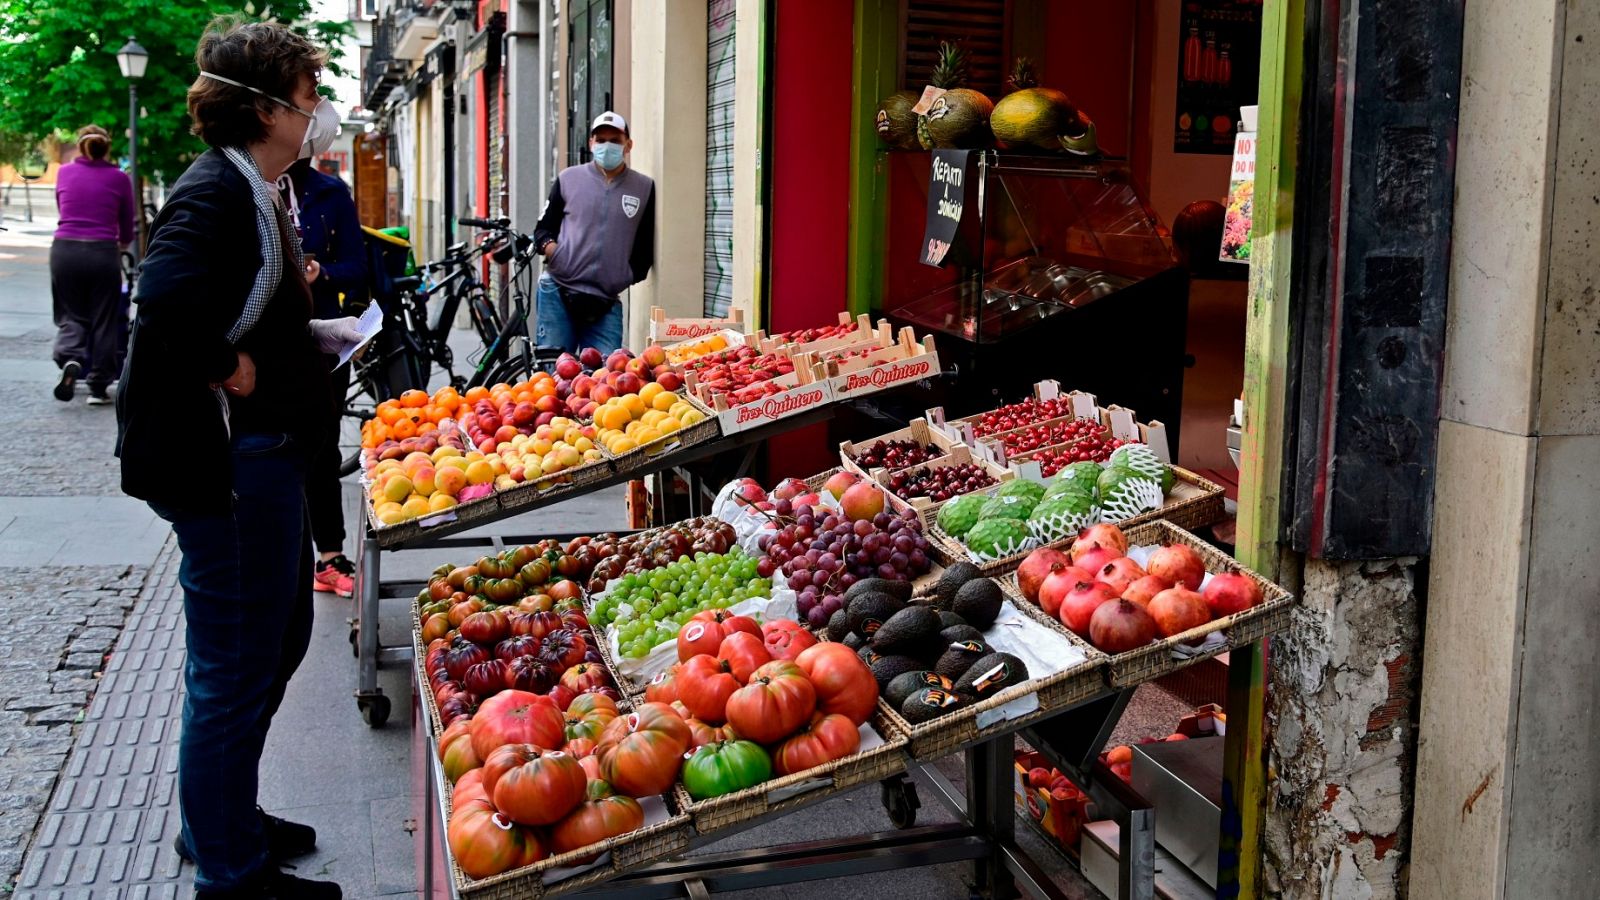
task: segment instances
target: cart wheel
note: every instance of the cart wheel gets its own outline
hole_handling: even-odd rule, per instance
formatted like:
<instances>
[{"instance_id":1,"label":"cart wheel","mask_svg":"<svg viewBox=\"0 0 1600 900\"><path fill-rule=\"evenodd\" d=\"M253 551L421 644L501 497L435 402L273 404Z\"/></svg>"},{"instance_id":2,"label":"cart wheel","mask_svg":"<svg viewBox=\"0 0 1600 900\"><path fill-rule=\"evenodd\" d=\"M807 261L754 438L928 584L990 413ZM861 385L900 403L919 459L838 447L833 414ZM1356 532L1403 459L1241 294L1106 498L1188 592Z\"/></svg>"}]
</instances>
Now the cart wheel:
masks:
<instances>
[{"instance_id":1,"label":"cart wheel","mask_svg":"<svg viewBox=\"0 0 1600 900\"><path fill-rule=\"evenodd\" d=\"M352 652L352 656L359 659L360 654L358 641L359 637L359 626L355 624L351 624L348 634L348 640L351 646Z\"/></svg>"},{"instance_id":2,"label":"cart wheel","mask_svg":"<svg viewBox=\"0 0 1600 900\"><path fill-rule=\"evenodd\" d=\"M901 776L901 778L886 780L881 783L881 800L893 825L902 829L913 827L920 804L915 784Z\"/></svg>"},{"instance_id":3,"label":"cart wheel","mask_svg":"<svg viewBox=\"0 0 1600 900\"><path fill-rule=\"evenodd\" d=\"M357 697L357 702L364 721L372 728L382 727L387 721L390 714L390 702L387 696L380 694Z\"/></svg>"}]
</instances>

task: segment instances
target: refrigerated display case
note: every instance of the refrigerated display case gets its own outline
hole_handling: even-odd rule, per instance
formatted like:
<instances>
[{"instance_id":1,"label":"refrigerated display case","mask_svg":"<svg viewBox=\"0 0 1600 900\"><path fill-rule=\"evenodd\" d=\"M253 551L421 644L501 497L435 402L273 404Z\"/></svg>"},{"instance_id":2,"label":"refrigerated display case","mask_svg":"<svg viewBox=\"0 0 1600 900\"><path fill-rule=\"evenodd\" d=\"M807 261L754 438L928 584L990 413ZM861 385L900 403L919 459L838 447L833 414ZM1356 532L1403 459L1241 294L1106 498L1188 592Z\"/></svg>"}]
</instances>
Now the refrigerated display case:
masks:
<instances>
[{"instance_id":1,"label":"refrigerated display case","mask_svg":"<svg viewBox=\"0 0 1600 900\"><path fill-rule=\"evenodd\" d=\"M1175 454L1179 433L1189 281L1167 232L1135 188L1125 162L984 151L977 157L970 215L952 243L947 265L938 269L918 264L921 220L909 212L926 203L930 153L889 153L891 225L883 313L893 321L931 331L958 376L944 381L946 408L960 412L990 408L999 400L1020 397L1044 377L1136 410L1141 420L1158 419L1167 424Z\"/></svg>"}]
</instances>

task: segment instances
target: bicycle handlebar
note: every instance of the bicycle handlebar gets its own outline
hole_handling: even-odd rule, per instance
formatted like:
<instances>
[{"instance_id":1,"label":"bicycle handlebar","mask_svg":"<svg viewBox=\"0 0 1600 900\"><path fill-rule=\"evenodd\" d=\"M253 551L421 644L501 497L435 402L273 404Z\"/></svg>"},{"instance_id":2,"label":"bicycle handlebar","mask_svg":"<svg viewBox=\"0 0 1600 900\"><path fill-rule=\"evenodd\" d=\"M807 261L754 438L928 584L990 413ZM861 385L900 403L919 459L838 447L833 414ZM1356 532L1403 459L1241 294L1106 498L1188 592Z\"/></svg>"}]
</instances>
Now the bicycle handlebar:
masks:
<instances>
[{"instance_id":1,"label":"bicycle handlebar","mask_svg":"<svg viewBox=\"0 0 1600 900\"><path fill-rule=\"evenodd\" d=\"M506 230L510 225L510 218L502 217L495 219L488 219L462 216L457 218L457 224L484 229Z\"/></svg>"}]
</instances>

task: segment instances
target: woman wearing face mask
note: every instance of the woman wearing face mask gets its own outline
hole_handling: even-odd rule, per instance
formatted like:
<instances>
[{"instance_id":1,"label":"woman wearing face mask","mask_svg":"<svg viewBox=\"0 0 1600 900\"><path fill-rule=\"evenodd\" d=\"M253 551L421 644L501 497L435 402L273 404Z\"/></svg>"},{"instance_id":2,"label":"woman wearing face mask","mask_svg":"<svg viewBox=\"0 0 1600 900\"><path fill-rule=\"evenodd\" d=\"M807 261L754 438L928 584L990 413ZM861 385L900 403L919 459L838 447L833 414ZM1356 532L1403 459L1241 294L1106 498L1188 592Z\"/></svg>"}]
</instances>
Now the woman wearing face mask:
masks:
<instances>
[{"instance_id":1,"label":"woman wearing face mask","mask_svg":"<svg viewBox=\"0 0 1600 900\"><path fill-rule=\"evenodd\" d=\"M258 764L271 720L307 647L311 625L311 551L303 490L307 463L326 434L327 354L357 340L353 319L315 320L300 243L272 183L299 157L324 151L337 132L337 115L315 90L324 53L282 25L218 20L202 36L195 56L199 74L187 94L194 132L210 146L176 183L154 224L136 295L137 314L117 403L123 488L171 523L179 542L186 623L186 690L179 755L180 855L195 862L197 898L339 898L339 886L280 873L277 863L315 849L314 829L269 816L256 805Z\"/></svg>"}]
</instances>

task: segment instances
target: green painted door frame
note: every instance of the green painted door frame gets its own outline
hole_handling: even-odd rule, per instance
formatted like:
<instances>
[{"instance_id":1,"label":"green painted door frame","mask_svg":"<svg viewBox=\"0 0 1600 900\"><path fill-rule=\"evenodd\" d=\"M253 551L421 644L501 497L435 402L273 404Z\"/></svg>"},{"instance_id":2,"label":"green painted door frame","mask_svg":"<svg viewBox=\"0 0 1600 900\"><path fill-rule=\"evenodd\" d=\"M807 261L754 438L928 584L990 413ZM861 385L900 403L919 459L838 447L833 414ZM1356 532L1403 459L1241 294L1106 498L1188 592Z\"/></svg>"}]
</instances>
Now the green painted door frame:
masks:
<instances>
[{"instance_id":1,"label":"green painted door frame","mask_svg":"<svg viewBox=\"0 0 1600 900\"><path fill-rule=\"evenodd\" d=\"M855 7L850 140L850 196L846 309L853 315L868 313L881 305L884 271L882 263L886 240L888 152L878 141L874 118L880 98L897 89L898 45L900 37L899 0L857 0Z\"/></svg>"}]
</instances>

